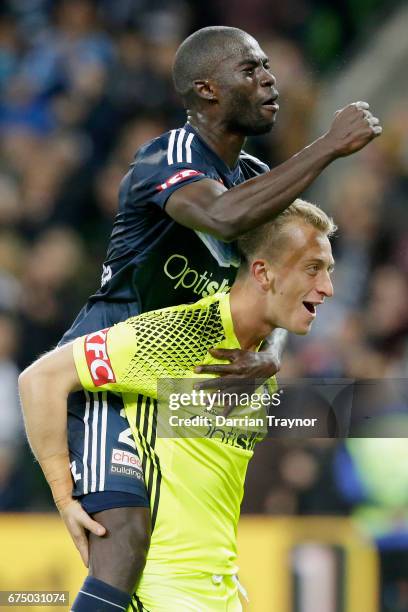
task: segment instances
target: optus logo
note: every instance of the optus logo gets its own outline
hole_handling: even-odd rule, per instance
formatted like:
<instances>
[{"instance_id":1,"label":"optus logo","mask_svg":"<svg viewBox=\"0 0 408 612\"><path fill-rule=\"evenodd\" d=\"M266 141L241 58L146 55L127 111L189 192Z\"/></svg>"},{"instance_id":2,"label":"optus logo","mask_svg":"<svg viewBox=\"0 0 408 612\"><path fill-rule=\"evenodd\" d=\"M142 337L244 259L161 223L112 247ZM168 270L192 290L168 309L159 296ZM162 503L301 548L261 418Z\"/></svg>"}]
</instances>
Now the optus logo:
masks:
<instances>
[{"instance_id":1,"label":"optus logo","mask_svg":"<svg viewBox=\"0 0 408 612\"><path fill-rule=\"evenodd\" d=\"M230 288L229 283L229 279L225 278L220 282L212 279L213 273L207 271L201 272L190 267L188 259L184 256L180 254L174 254L167 259L164 266L164 271L167 277L175 281L173 286L175 290L180 287L186 289L191 289L194 293L203 297L209 296L217 292L228 292Z\"/></svg>"}]
</instances>

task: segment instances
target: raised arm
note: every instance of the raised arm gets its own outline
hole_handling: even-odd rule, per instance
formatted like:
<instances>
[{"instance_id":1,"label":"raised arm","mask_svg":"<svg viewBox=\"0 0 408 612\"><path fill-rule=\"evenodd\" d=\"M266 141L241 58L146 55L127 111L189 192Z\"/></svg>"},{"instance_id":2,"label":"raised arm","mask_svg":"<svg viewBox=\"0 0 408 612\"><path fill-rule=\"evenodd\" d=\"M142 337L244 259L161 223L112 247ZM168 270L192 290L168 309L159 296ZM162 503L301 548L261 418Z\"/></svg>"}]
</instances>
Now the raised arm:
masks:
<instances>
[{"instance_id":1,"label":"raised arm","mask_svg":"<svg viewBox=\"0 0 408 612\"><path fill-rule=\"evenodd\" d=\"M328 132L285 162L263 175L256 177L228 190L214 180L206 179L181 187L172 194L166 203L166 212L179 223L191 228L209 233L224 241L234 240L246 232L274 218L290 204L317 178L326 166L339 157L346 156L358 151L381 133L382 129L379 124L379 120L371 115L368 104L364 102L356 102L337 112Z\"/></svg>"},{"instance_id":2,"label":"raised arm","mask_svg":"<svg viewBox=\"0 0 408 612\"><path fill-rule=\"evenodd\" d=\"M106 532L103 527L91 519L83 510L79 503L72 498L72 485L67 438L67 398L69 393L81 388L73 357L72 345L68 344L47 354L33 364L19 376L19 388L27 436L32 450L42 469L52 492L55 503L80 553L85 565L88 565L88 544L85 532L86 528L97 535L102 535Z\"/></svg>"}]
</instances>

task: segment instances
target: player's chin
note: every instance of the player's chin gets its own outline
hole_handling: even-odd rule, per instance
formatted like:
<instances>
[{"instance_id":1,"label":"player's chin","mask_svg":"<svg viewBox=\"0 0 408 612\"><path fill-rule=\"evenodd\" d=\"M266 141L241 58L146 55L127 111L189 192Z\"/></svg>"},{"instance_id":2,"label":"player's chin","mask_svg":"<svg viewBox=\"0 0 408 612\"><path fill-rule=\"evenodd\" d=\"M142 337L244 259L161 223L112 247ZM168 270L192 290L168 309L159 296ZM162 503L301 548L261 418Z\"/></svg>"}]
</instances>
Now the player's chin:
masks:
<instances>
[{"instance_id":1,"label":"player's chin","mask_svg":"<svg viewBox=\"0 0 408 612\"><path fill-rule=\"evenodd\" d=\"M313 323L313 319L312 321L310 321L304 322L306 321L298 322L293 325L292 329L288 330L298 335L307 335L310 331Z\"/></svg>"},{"instance_id":2,"label":"player's chin","mask_svg":"<svg viewBox=\"0 0 408 612\"><path fill-rule=\"evenodd\" d=\"M256 136L265 134L271 131L275 123L275 115L273 115L267 119L263 117L259 119L255 124L255 122L251 125L249 133L246 135L251 136Z\"/></svg>"},{"instance_id":3,"label":"player's chin","mask_svg":"<svg viewBox=\"0 0 408 612\"><path fill-rule=\"evenodd\" d=\"M273 117L273 118L267 121L264 119L261 121L252 126L251 134L249 135L254 136L262 136L262 134L268 134L271 130L275 124L275 117Z\"/></svg>"}]
</instances>

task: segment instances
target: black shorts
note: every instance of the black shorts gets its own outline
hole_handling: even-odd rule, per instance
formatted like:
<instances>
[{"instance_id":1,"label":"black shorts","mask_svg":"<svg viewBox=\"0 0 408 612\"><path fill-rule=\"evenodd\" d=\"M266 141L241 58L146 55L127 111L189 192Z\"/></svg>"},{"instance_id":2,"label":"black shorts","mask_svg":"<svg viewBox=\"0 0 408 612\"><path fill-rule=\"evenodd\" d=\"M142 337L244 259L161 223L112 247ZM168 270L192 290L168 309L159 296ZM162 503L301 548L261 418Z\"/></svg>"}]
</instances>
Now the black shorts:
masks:
<instances>
[{"instance_id":1,"label":"black shorts","mask_svg":"<svg viewBox=\"0 0 408 612\"><path fill-rule=\"evenodd\" d=\"M81 391L68 396L68 441L72 474L74 483L73 496L81 499L86 510L86 501L88 494L93 500L93 512L106 508L105 499L109 499L108 507L114 507L112 492L120 492L134 502L125 505L142 506L150 506L141 463L125 413L122 397L105 391L96 393ZM106 491L109 495L100 495ZM117 497L123 499L123 495Z\"/></svg>"}]
</instances>

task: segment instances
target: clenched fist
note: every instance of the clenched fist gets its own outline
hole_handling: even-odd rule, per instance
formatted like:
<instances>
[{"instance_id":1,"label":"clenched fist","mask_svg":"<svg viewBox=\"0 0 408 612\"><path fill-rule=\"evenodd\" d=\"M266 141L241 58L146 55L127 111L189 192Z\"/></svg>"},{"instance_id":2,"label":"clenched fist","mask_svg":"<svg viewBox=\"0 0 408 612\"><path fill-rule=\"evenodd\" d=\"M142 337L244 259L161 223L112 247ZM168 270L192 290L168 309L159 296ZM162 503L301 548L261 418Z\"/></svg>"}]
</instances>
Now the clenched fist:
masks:
<instances>
[{"instance_id":1,"label":"clenched fist","mask_svg":"<svg viewBox=\"0 0 408 612\"><path fill-rule=\"evenodd\" d=\"M369 110L369 103L360 101L351 104L340 110L335 113L335 117L329 130L325 135L324 138L334 153L336 157L346 156L357 152L382 133L382 128L378 118L373 116Z\"/></svg>"}]
</instances>

